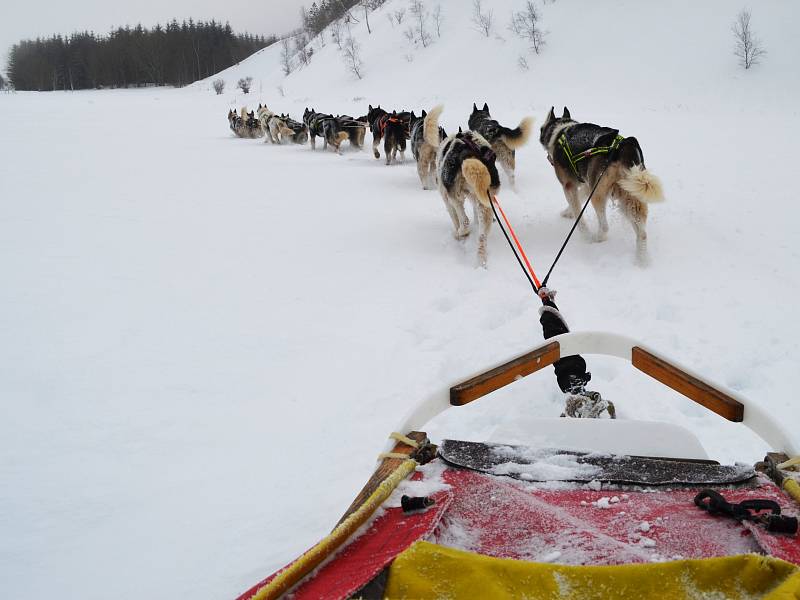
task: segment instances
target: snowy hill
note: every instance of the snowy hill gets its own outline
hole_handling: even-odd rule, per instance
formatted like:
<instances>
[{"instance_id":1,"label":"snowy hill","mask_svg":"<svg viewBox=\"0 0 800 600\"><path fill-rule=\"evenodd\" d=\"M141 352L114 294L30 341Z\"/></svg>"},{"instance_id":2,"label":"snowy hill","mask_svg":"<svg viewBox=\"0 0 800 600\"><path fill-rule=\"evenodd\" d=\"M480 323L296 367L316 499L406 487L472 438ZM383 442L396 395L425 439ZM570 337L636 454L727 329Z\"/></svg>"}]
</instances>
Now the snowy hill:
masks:
<instances>
[{"instance_id":1,"label":"snowy hill","mask_svg":"<svg viewBox=\"0 0 800 600\"><path fill-rule=\"evenodd\" d=\"M489 39L475 31L465 1L443 0L443 34L428 48L413 47L386 15L407 3L391 0L371 16L372 35L360 24L352 28L364 58L364 79L348 74L333 41L315 45L311 64L283 77L278 44L190 88L0 95L0 178L3 182L0 314L0 393L7 418L0 422L1 578L7 598L37 598L56 590L65 598L229 598L297 555L331 528L371 471L377 453L408 406L432 391L540 343L537 304L496 227L490 234L488 270L476 268L474 239L456 243L438 193L422 191L412 164L386 167L366 152L329 153L232 138L223 115L230 107L263 103L299 118L305 106L360 116L369 103L419 110L441 102L448 131L465 124L473 102L489 102L494 117L511 126L530 114L540 123L551 105L569 106L575 118L614 127L639 139L648 165L664 182L667 201L652 208L648 229L652 265L644 270L633 266L633 237L627 224L613 215L608 242L572 241L551 280L572 329L613 331L642 340L736 390L791 424L799 419L794 386L800 328L793 299L800 282L800 256L792 152L799 133L796 4L772 0L753 6L753 25L768 51L761 65L745 73L732 55L731 24L740 8L722 0L666 3L561 0L541 6L548 46L522 71L517 64L527 45L506 29L515 0L491 1L497 28ZM619 418L666 420L696 432L714 459L752 462L766 449L760 440L660 386L619 361L590 357L593 385L616 403ZM534 139L517 154L517 193L503 186L500 197L538 271L546 270L571 223L559 216L565 200L541 148ZM481 438L503 421L560 414L563 401L548 370L434 423L429 433ZM253 92L245 96L232 87L241 76L253 76ZM228 82L222 97L209 90L217 76Z\"/></svg>"}]
</instances>

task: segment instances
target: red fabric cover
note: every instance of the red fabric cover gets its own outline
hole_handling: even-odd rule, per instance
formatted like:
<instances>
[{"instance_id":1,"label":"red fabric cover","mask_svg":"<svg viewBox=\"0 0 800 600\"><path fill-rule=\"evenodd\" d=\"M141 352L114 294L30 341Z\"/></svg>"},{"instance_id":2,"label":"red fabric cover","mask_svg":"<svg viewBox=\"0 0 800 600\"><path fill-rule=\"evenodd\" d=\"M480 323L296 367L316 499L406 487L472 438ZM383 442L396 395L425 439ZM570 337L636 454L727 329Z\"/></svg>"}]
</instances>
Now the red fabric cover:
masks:
<instances>
[{"instance_id":1,"label":"red fabric cover","mask_svg":"<svg viewBox=\"0 0 800 600\"><path fill-rule=\"evenodd\" d=\"M418 540L427 538L433 531L450 503L450 492L442 492L432 495L437 502L426 511L405 515L401 508L388 508L372 522L368 529L342 549L293 590L293 600L331 600L348 598L371 580L398 555ZM277 575L278 571L241 595L237 600L249 600L262 587Z\"/></svg>"},{"instance_id":2,"label":"red fabric cover","mask_svg":"<svg viewBox=\"0 0 800 600\"><path fill-rule=\"evenodd\" d=\"M694 506L693 499L699 489L594 490L588 489L540 489L507 478L491 476L470 470L447 469L442 476L452 489L434 495L437 504L425 512L404 515L400 508L385 509L359 537L349 543L293 591L295 600L346 598L365 585L398 555L417 540L424 539L491 556L568 564L604 565L733 555L754 552L764 553L800 565L800 537L769 533L759 526L709 514ZM740 502L746 499L765 498L777 501L787 515L797 516L797 506L770 481L760 477L758 486L738 489L718 489L729 502ZM278 573L262 581L240 596L237 600L248 600ZM620 502L607 502L616 495Z\"/></svg>"},{"instance_id":3,"label":"red fabric cover","mask_svg":"<svg viewBox=\"0 0 800 600\"><path fill-rule=\"evenodd\" d=\"M550 490L530 488L510 479L464 470L448 469L443 477L453 488L453 502L437 530L433 541L492 556L573 564L599 565L732 555L751 552L762 552L800 565L800 537L769 533L759 526L738 523L730 518L712 516L696 507L692 501L699 489L624 491L577 489ZM787 515L797 515L797 508L773 483L761 478L757 487L719 490L731 503L754 498L768 498L778 502ZM616 495L620 502L608 503Z\"/></svg>"}]
</instances>

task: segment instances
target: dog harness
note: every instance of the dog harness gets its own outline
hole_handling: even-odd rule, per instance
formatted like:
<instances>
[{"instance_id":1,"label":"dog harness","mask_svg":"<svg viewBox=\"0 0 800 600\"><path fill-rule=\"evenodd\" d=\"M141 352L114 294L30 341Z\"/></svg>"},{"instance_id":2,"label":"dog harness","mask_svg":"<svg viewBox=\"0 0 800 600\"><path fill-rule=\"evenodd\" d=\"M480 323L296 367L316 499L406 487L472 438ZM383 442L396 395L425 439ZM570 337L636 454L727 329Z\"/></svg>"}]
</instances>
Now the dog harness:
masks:
<instances>
[{"instance_id":1,"label":"dog harness","mask_svg":"<svg viewBox=\"0 0 800 600\"><path fill-rule=\"evenodd\" d=\"M562 149L576 177L583 183L584 179L579 172L578 167L578 163L583 160L590 157L603 154L609 154L615 152L619 146L620 142L625 139L622 135L617 134L610 145L602 146L595 146L574 154L567 137L566 131L558 137L557 142Z\"/></svg>"},{"instance_id":2,"label":"dog harness","mask_svg":"<svg viewBox=\"0 0 800 600\"><path fill-rule=\"evenodd\" d=\"M482 162L488 166L490 164L494 165L496 158L496 153L488 146L479 146L471 137L460 134L455 137L461 140L471 153Z\"/></svg>"}]
</instances>

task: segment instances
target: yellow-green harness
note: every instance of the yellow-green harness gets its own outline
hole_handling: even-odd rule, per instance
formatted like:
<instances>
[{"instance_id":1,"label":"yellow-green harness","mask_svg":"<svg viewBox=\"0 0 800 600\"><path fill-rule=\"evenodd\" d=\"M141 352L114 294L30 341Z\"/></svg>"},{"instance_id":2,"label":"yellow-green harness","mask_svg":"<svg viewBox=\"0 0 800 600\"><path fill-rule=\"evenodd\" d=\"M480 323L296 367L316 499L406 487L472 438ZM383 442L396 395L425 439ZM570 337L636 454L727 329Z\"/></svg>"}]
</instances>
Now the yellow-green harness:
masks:
<instances>
[{"instance_id":1,"label":"yellow-green harness","mask_svg":"<svg viewBox=\"0 0 800 600\"><path fill-rule=\"evenodd\" d=\"M583 178L578 171L577 164L582 160L596 155L605 154L609 154L617 149L621 141L626 138L618 134L610 145L606 146L596 146L588 149L574 155L564 132L558 138L557 142L562 149L570 164L575 175L583 182Z\"/></svg>"}]
</instances>

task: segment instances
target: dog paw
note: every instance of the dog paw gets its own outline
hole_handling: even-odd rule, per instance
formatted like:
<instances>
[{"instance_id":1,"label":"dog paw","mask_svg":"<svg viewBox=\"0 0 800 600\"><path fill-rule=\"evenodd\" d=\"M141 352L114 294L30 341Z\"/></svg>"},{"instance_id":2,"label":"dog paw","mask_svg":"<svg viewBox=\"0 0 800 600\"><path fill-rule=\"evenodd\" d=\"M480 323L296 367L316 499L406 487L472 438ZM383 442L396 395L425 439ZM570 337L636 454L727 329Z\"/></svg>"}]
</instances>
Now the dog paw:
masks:
<instances>
[{"instance_id":1,"label":"dog paw","mask_svg":"<svg viewBox=\"0 0 800 600\"><path fill-rule=\"evenodd\" d=\"M650 257L646 251L640 251L636 253L634 264L640 268L644 268L648 267L651 263Z\"/></svg>"},{"instance_id":2,"label":"dog paw","mask_svg":"<svg viewBox=\"0 0 800 600\"><path fill-rule=\"evenodd\" d=\"M601 243L607 241L608 237L608 236L607 232L599 232L594 235L594 242L597 243Z\"/></svg>"},{"instance_id":3,"label":"dog paw","mask_svg":"<svg viewBox=\"0 0 800 600\"><path fill-rule=\"evenodd\" d=\"M456 240L462 240L468 237L470 233L470 229L468 228L466 229L460 229L453 233Z\"/></svg>"},{"instance_id":4,"label":"dog paw","mask_svg":"<svg viewBox=\"0 0 800 600\"><path fill-rule=\"evenodd\" d=\"M380 153L378 151L375 151L373 152L375 159L380 159Z\"/></svg>"},{"instance_id":5,"label":"dog paw","mask_svg":"<svg viewBox=\"0 0 800 600\"><path fill-rule=\"evenodd\" d=\"M575 215L571 208L567 207L569 208L567 208L560 212L560 216L564 218L570 219L574 219Z\"/></svg>"}]
</instances>

